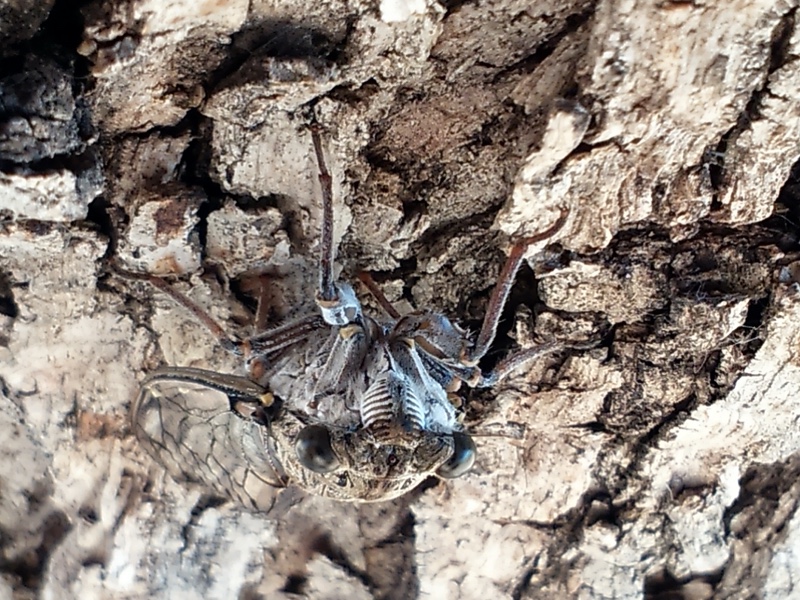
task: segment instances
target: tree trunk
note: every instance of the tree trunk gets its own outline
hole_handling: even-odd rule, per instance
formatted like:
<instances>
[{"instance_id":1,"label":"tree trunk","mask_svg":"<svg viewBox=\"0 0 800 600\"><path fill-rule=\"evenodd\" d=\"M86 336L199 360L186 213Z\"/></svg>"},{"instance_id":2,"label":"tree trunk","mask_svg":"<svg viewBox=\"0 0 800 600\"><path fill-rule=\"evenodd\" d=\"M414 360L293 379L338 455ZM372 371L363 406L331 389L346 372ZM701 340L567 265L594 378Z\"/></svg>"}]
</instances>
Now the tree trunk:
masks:
<instances>
[{"instance_id":1,"label":"tree trunk","mask_svg":"<svg viewBox=\"0 0 800 600\"><path fill-rule=\"evenodd\" d=\"M461 2L383 0L379 3L150 0L33 2L0 0L0 491L0 598L533 598L787 598L800 596L800 358L797 161L800 156L800 42L794 1L745 1L722 3L566 0ZM432 480L397 501L348 505L287 489L282 514L245 508L195 483L175 480L140 447L128 423L128 409L143 375L160 364L200 366L234 374L241 368L191 314L148 286L118 277L109 266L181 278L173 281L235 335L250 332L257 288L268 281L268 316L273 323L312 308L322 198L307 124L319 122L334 183L337 262L347 280L368 269L402 314L418 308L440 310L475 331L511 241L541 232L566 210L565 228L534 249L514 288L490 363L515 347L557 340L565 350L517 370L493 390L466 394L466 426L478 442L479 460L468 476L449 482Z\"/></svg>"}]
</instances>

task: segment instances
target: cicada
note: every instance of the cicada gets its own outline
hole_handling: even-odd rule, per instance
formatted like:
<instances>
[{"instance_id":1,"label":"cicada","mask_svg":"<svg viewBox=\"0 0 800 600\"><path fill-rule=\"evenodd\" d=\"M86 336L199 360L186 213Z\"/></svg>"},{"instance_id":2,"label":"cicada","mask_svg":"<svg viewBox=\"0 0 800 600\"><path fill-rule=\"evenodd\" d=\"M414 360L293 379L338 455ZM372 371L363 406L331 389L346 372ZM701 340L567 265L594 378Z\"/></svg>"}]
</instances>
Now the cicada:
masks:
<instances>
[{"instance_id":1,"label":"cicada","mask_svg":"<svg viewBox=\"0 0 800 600\"><path fill-rule=\"evenodd\" d=\"M163 368L146 377L131 410L133 429L148 451L174 475L200 482L256 508L269 508L278 489L291 486L338 500L364 502L392 499L407 492L429 477L456 478L468 472L476 458L476 444L460 423L458 411L464 387L491 387L520 365L555 349L550 343L512 353L486 373L478 365L494 341L499 319L526 251L531 244L551 238L566 222L564 210L548 230L514 244L491 297L482 326L475 340L443 314L432 310L419 310L402 316L368 276L363 279L386 314L366 315L351 285L334 277L332 180L326 166L318 129L310 129L319 171L323 212L315 313L240 340L230 335L204 311L157 276L141 276L195 314L225 349L242 358L247 376L235 376L191 368Z\"/></svg>"}]
</instances>

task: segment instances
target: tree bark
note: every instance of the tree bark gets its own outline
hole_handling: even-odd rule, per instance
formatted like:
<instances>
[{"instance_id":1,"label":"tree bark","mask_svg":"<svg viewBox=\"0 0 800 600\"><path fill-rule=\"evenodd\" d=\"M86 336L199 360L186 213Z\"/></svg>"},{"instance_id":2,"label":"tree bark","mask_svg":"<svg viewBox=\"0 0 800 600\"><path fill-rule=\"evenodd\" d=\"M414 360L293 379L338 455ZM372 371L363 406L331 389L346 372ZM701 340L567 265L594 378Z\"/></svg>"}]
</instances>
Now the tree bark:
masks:
<instances>
[{"instance_id":1,"label":"tree bark","mask_svg":"<svg viewBox=\"0 0 800 600\"><path fill-rule=\"evenodd\" d=\"M569 0L460 2L384 0L379 3L146 0L32 3L0 0L0 562L0 598L606 598L786 598L800 596L800 428L800 277L797 167L800 150L800 45L794 0L717 3ZM468 394L465 424L478 441L479 460L470 474L452 482L431 481L397 501L363 505L342 504L289 489L281 517L240 506L190 482L173 480L136 442L128 422L128 410L142 376L160 364L196 366L234 373L242 369L191 315L149 287L117 277L108 265L167 276L234 334L250 332L254 295L268 281L269 318L275 322L312 309L322 199L307 124L320 122L334 184L337 260L343 279L369 269L399 311L438 309L474 330L479 326L510 241L542 232L565 210L566 227L532 251L515 287L491 361L513 348L558 339L566 350L518 370L494 390Z\"/></svg>"}]
</instances>

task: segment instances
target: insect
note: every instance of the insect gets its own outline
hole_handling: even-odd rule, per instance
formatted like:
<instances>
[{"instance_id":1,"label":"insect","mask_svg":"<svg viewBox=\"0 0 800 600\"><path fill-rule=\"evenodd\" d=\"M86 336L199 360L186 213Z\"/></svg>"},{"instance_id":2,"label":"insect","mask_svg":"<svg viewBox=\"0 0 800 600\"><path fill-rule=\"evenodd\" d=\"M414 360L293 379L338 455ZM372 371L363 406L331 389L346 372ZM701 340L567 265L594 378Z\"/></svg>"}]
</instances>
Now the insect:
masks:
<instances>
[{"instance_id":1,"label":"insect","mask_svg":"<svg viewBox=\"0 0 800 600\"><path fill-rule=\"evenodd\" d=\"M464 475L475 462L476 445L458 421L457 399L460 386L491 387L518 366L557 349L552 342L512 353L486 374L477 365L493 344L501 314L527 247L550 237L564 225L566 211L545 232L514 244L490 299L485 319L475 341L443 314L424 309L401 316L369 278L363 279L386 314L380 317L365 315L352 286L334 278L332 180L326 165L318 129L312 127L311 135L321 183L323 215L315 301L319 312L243 339L232 337L197 305L156 276L139 275L195 314L225 349L244 359L247 378L192 368L163 368L146 377L131 410L132 426L143 446L175 476L200 482L261 510L273 505L278 489L291 486L338 500L364 502L392 499L410 490L431 475L447 479Z\"/></svg>"}]
</instances>

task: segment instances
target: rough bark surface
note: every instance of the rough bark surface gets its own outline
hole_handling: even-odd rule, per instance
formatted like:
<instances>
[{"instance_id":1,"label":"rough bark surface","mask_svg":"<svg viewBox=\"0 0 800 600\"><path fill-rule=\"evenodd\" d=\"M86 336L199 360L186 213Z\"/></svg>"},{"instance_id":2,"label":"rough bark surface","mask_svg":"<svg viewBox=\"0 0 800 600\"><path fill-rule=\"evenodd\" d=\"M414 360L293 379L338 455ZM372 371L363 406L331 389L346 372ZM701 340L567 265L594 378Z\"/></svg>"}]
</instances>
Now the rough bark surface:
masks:
<instances>
[{"instance_id":1,"label":"rough bark surface","mask_svg":"<svg viewBox=\"0 0 800 600\"><path fill-rule=\"evenodd\" d=\"M0 598L722 598L800 598L800 270L799 266L800 40L795 1L745 0L721 3L568 0L460 2L401 0L366 2L141 0L36 2L0 1ZM275 322L309 306L320 217L320 190L307 127L312 115L322 125L334 183L338 263L346 279L368 268L400 309L437 308L473 328L478 326L510 240L542 231L566 208L568 223L521 271L492 360L510 347L548 340L599 342L591 351L566 351L516 372L497 389L470 395L466 423L480 443L478 465L462 480L431 483L395 502L353 506L295 493L284 518L243 508L191 483L173 481L132 437L126 415L140 379L160 363L235 371L240 367L190 315L153 290L110 274L109 260L132 270L179 277L175 283L235 334L249 331L259 275L271 282L270 316Z\"/></svg>"}]
</instances>

